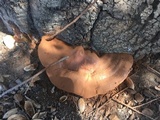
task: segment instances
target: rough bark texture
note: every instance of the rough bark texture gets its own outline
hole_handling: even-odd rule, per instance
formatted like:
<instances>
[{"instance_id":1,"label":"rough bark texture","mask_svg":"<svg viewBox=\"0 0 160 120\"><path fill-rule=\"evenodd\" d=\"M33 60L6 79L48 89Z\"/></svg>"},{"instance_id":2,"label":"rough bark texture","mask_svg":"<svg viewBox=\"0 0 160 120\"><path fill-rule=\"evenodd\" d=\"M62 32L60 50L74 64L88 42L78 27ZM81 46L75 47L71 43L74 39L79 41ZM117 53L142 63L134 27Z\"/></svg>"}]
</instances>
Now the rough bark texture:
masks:
<instances>
[{"instance_id":1,"label":"rough bark texture","mask_svg":"<svg viewBox=\"0 0 160 120\"><path fill-rule=\"evenodd\" d=\"M92 49L96 50L101 53L110 53L114 52L118 53L125 52L135 54L135 57L151 53L155 53L160 52L160 0L99 0L96 4L89 9L87 13L82 16L77 22L59 35L58 34L58 38L72 45L89 44ZM56 30L72 21L75 17L79 15L84 8L92 1L90 0L0 0L0 18L2 22L0 24L6 26L9 32L13 32L9 23L7 21L11 21L20 28L21 32L28 33L35 35L42 36L44 32ZM0 30L5 30L2 26Z\"/></svg>"}]
</instances>

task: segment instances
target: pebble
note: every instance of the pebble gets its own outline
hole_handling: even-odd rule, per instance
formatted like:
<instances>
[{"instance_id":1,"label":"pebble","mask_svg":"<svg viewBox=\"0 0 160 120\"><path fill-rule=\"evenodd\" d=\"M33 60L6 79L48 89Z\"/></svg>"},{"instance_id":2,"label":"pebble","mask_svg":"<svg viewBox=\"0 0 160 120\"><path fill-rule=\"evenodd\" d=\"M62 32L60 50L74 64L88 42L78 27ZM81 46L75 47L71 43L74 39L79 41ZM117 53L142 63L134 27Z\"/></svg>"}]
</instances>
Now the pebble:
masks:
<instances>
[{"instance_id":1,"label":"pebble","mask_svg":"<svg viewBox=\"0 0 160 120\"><path fill-rule=\"evenodd\" d=\"M9 35L7 35L3 37L3 42L6 47L10 49L13 49L15 46L15 38L14 40L13 36Z\"/></svg>"},{"instance_id":2,"label":"pebble","mask_svg":"<svg viewBox=\"0 0 160 120\"><path fill-rule=\"evenodd\" d=\"M136 93L135 96L135 100L139 103L143 102L144 101L144 97L139 93Z\"/></svg>"},{"instance_id":3,"label":"pebble","mask_svg":"<svg viewBox=\"0 0 160 120\"><path fill-rule=\"evenodd\" d=\"M80 98L78 101L78 107L80 111L80 113L83 113L85 109L85 102L83 98Z\"/></svg>"},{"instance_id":4,"label":"pebble","mask_svg":"<svg viewBox=\"0 0 160 120\"><path fill-rule=\"evenodd\" d=\"M146 115L151 116L153 115L153 111L151 109L147 108L146 108L142 110L142 113Z\"/></svg>"}]
</instances>

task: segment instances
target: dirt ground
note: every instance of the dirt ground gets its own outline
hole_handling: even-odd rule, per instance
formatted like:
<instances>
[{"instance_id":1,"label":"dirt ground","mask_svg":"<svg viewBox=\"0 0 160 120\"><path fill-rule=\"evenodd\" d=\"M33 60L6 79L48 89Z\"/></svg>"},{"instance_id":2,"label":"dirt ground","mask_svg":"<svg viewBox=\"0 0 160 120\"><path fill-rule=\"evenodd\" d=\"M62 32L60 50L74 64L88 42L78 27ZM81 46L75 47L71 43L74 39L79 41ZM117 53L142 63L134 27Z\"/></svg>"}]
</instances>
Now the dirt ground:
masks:
<instances>
[{"instance_id":1,"label":"dirt ground","mask_svg":"<svg viewBox=\"0 0 160 120\"><path fill-rule=\"evenodd\" d=\"M158 72L160 69L160 54L153 55L149 55L135 62L133 66L133 69L126 81L119 86L114 90L109 92L104 95L100 95L89 99L84 99L72 94L63 91L56 88L49 80L46 74L43 73L34 79L35 82L32 81L21 86L0 98L0 119L17 120L78 120L160 120L160 73ZM37 52L37 48L30 50L27 43L18 43L12 50L6 47L3 42L3 37L7 35L2 33L0 35L0 94L21 83L29 78L35 74L43 68L41 64L38 59ZM25 71L24 68L30 64L34 64L34 69L30 69L30 71Z\"/></svg>"}]
</instances>

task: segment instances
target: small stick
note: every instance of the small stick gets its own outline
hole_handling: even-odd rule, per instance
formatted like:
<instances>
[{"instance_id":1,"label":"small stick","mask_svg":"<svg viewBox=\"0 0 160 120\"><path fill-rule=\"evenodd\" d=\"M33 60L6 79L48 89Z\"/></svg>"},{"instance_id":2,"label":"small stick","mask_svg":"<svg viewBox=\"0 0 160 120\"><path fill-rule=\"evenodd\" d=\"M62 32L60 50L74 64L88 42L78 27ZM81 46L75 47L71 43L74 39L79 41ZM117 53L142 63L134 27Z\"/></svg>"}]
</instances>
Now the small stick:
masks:
<instances>
[{"instance_id":1,"label":"small stick","mask_svg":"<svg viewBox=\"0 0 160 120\"><path fill-rule=\"evenodd\" d=\"M144 64L142 64L143 66L147 68L147 70L157 75L158 76L160 76L160 72L154 69L148 65Z\"/></svg>"},{"instance_id":2,"label":"small stick","mask_svg":"<svg viewBox=\"0 0 160 120\"><path fill-rule=\"evenodd\" d=\"M152 120L156 120L151 117L147 115L146 115L139 111L128 105L120 101L113 98L111 98L111 100L125 106L134 111Z\"/></svg>"},{"instance_id":3,"label":"small stick","mask_svg":"<svg viewBox=\"0 0 160 120\"><path fill-rule=\"evenodd\" d=\"M129 88L127 87L123 89L115 94L108 100L103 104L99 107L97 109L99 110L108 103L109 103L109 100L110 100L117 95L123 92Z\"/></svg>"},{"instance_id":4,"label":"small stick","mask_svg":"<svg viewBox=\"0 0 160 120\"><path fill-rule=\"evenodd\" d=\"M56 32L56 33L52 35L48 38L45 40L50 41L55 38L56 34L57 35L66 29L73 24L86 12L93 4L97 2L97 0L94 0L94 2L87 6L87 8L83 10L81 14L79 15L72 21L64 27Z\"/></svg>"},{"instance_id":5,"label":"small stick","mask_svg":"<svg viewBox=\"0 0 160 120\"><path fill-rule=\"evenodd\" d=\"M93 111L90 112L90 114L94 112L94 111L98 111L103 107L109 103L110 103L110 100L117 95L123 92L129 88L127 87L123 89L115 94L105 102L100 106Z\"/></svg>"},{"instance_id":6,"label":"small stick","mask_svg":"<svg viewBox=\"0 0 160 120\"><path fill-rule=\"evenodd\" d=\"M137 108L148 104L153 102L159 99L160 99L160 96L156 98L147 102L140 105L135 106L132 108Z\"/></svg>"},{"instance_id":7,"label":"small stick","mask_svg":"<svg viewBox=\"0 0 160 120\"><path fill-rule=\"evenodd\" d=\"M56 62L54 62L50 64L46 67L44 68L40 71L28 79L21 83L15 86L4 92L0 95L0 98L9 93L21 86L27 83L33 79L41 74L45 71L50 67L59 63L69 58L69 56L66 56L62 58Z\"/></svg>"}]
</instances>

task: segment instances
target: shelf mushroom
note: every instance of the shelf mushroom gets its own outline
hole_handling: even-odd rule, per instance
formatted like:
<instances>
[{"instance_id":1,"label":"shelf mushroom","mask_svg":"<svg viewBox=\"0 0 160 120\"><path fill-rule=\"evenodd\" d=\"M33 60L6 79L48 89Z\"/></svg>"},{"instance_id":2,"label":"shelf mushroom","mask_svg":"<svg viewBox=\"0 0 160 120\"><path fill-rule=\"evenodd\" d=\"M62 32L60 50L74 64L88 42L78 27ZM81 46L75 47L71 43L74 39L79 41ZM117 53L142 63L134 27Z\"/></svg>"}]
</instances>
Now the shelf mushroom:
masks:
<instances>
[{"instance_id":1,"label":"shelf mushroom","mask_svg":"<svg viewBox=\"0 0 160 120\"><path fill-rule=\"evenodd\" d=\"M60 40L56 38L50 41L45 40L49 37L47 36L43 36L38 48L38 55L41 62L44 67L45 67L52 63L57 61L63 57L68 56L69 56L69 58L62 62L53 66L49 67L46 71L47 74L51 82L58 88L71 93L81 96L85 98L90 98L97 95L102 94L104 94L111 90L112 90L124 81L130 72L132 67L133 62L133 58L130 54L122 53L106 54L100 57L94 52L92 52L89 50L84 50L83 46L78 46L74 48L73 47L66 44Z\"/></svg>"}]
</instances>

